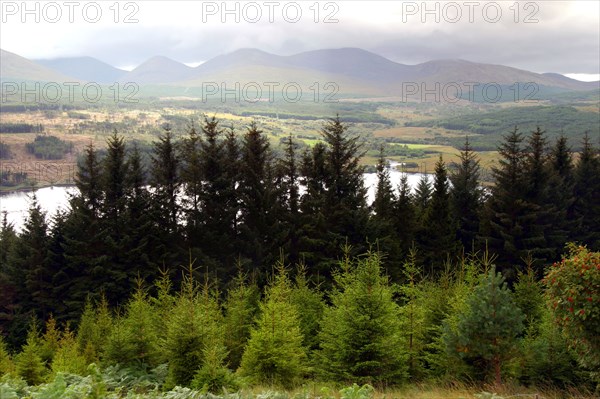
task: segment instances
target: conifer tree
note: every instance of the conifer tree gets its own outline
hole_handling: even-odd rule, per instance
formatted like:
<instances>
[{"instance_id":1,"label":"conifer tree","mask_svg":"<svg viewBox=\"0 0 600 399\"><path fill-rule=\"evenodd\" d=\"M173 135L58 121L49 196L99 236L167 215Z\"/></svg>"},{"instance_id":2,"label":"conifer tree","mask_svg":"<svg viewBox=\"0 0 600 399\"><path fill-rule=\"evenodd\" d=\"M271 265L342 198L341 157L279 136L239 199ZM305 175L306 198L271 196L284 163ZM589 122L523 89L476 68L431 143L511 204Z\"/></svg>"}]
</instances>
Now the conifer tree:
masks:
<instances>
[{"instance_id":1,"label":"conifer tree","mask_svg":"<svg viewBox=\"0 0 600 399\"><path fill-rule=\"evenodd\" d=\"M525 172L525 151L523 147L523 136L516 127L511 133L504 137L504 141L499 148L500 159L498 166L491 169L495 184L491 187L491 196L486 203L486 217L481 227L482 239L486 241L491 252L498 255L499 268L511 270L518 265L527 254L527 249L523 242L526 227L531 221L529 214L530 207L523 197L527 189L527 182ZM511 277L515 277L515 273L512 273Z\"/></svg>"},{"instance_id":2,"label":"conifer tree","mask_svg":"<svg viewBox=\"0 0 600 399\"><path fill-rule=\"evenodd\" d=\"M46 368L39 353L39 340L38 331L35 325L30 330L27 337L27 342L23 347L21 352L15 356L15 363L16 373L26 381L30 385L37 385L43 382L46 375Z\"/></svg>"},{"instance_id":3,"label":"conifer tree","mask_svg":"<svg viewBox=\"0 0 600 399\"><path fill-rule=\"evenodd\" d=\"M59 373L66 373L84 375L87 365L85 357L79 353L76 338L73 332L67 327L63 333L62 333L58 348L55 353L50 367L53 374L56 375Z\"/></svg>"},{"instance_id":4,"label":"conifer tree","mask_svg":"<svg viewBox=\"0 0 600 399\"><path fill-rule=\"evenodd\" d=\"M13 363L3 336L4 335L0 334L0 377L10 373L14 372L14 365Z\"/></svg>"},{"instance_id":5,"label":"conifer tree","mask_svg":"<svg viewBox=\"0 0 600 399\"><path fill-rule=\"evenodd\" d=\"M309 353L318 349L319 344L318 337L318 333L320 330L320 325L325 307L322 293L316 288L311 288L307 276L306 266L302 263L297 266L296 274L292 288L290 299L295 306L298 314L300 324L300 328L303 338L302 345Z\"/></svg>"},{"instance_id":6,"label":"conifer tree","mask_svg":"<svg viewBox=\"0 0 600 399\"><path fill-rule=\"evenodd\" d=\"M202 138L198 133L192 120L192 124L188 128L188 136L182 140L180 159L181 157L181 163L180 178L185 195L183 201L183 211L185 215L187 240L190 247L199 247L200 243L201 223L201 208L203 188L203 161L201 152Z\"/></svg>"},{"instance_id":7,"label":"conifer tree","mask_svg":"<svg viewBox=\"0 0 600 399\"><path fill-rule=\"evenodd\" d=\"M398 191L398 197L395 206L393 219L396 230L396 234L400 247L400 252L399 257L405 257L408 253L414 242L417 225L416 209L414 202L414 197L411 191L411 187L408 183L408 177L406 174L402 174L399 184Z\"/></svg>"},{"instance_id":8,"label":"conifer tree","mask_svg":"<svg viewBox=\"0 0 600 399\"><path fill-rule=\"evenodd\" d=\"M16 302L16 287L12 279L9 261L11 257L11 253L15 245L18 238L13 225L7 221L7 211L2 211L2 223L0 227L0 329L6 331L12 319L13 321Z\"/></svg>"},{"instance_id":9,"label":"conifer tree","mask_svg":"<svg viewBox=\"0 0 600 399\"><path fill-rule=\"evenodd\" d=\"M403 254L401 250L401 245L396 236L396 219L395 221L397 199L393 189L383 145L381 145L378 163L376 168L378 181L376 189L374 202L371 206L372 213L369 222L368 232L370 241L376 243L377 249L386 255L388 269L394 278L398 278Z\"/></svg>"},{"instance_id":10,"label":"conifer tree","mask_svg":"<svg viewBox=\"0 0 600 399\"><path fill-rule=\"evenodd\" d=\"M423 251L425 255L425 265L430 267L432 272L440 274L443 262L457 253L457 247L455 222L451 215L450 202L449 184L446 167L441 155L439 159L436 163L433 190L423 221L423 234L419 241L422 243Z\"/></svg>"},{"instance_id":11,"label":"conifer tree","mask_svg":"<svg viewBox=\"0 0 600 399\"><path fill-rule=\"evenodd\" d=\"M394 291L382 271L380 254L370 252L367 256L360 258L354 263L347 257L341 262L341 270L334 275L336 288L331 294L332 306L324 311L319 338L321 350L317 359L322 376L338 380L350 380L362 383L400 383L406 376L406 356L405 345L401 336L402 326L399 306L393 300Z\"/></svg>"},{"instance_id":12,"label":"conifer tree","mask_svg":"<svg viewBox=\"0 0 600 399\"><path fill-rule=\"evenodd\" d=\"M481 169L479 160L472 148L467 137L460 154L459 163L456 163L454 170L450 175L451 186L450 189L450 199L453 218L457 223L457 236L462 245L465 249L470 249L473 245L479 231L479 221L481 208L483 204L483 190L480 185Z\"/></svg>"},{"instance_id":13,"label":"conifer tree","mask_svg":"<svg viewBox=\"0 0 600 399\"><path fill-rule=\"evenodd\" d=\"M558 244L558 248L553 248L548 236L555 236L555 232L561 223L558 212L551 199L549 189L550 169L548 161L548 150L544 131L538 127L535 131L531 132L526 150L525 165L525 191L522 197L528 208L526 214L527 220L523 225L523 235L522 242L523 248L527 250L527 256L533 257L535 267L537 266L539 275L543 275L543 266L558 256L564 242Z\"/></svg>"},{"instance_id":14,"label":"conifer tree","mask_svg":"<svg viewBox=\"0 0 600 399\"><path fill-rule=\"evenodd\" d=\"M432 186L428 174L422 174L417 185L415 188L414 200L415 208L419 220L422 221L425 216L429 203L431 199L432 191Z\"/></svg>"},{"instance_id":15,"label":"conifer tree","mask_svg":"<svg viewBox=\"0 0 600 399\"><path fill-rule=\"evenodd\" d=\"M329 234L329 256L336 258L342 245L348 243L357 247L364 245L366 225L368 221L368 210L366 202L366 191L363 180L364 169L360 164L360 158L364 153L358 137L348 134L349 127L343 123L338 116L330 121L321 129L321 134L326 145L325 160L325 206L324 213Z\"/></svg>"},{"instance_id":16,"label":"conifer tree","mask_svg":"<svg viewBox=\"0 0 600 399\"><path fill-rule=\"evenodd\" d=\"M152 159L151 184L155 189L154 200L156 203L158 215L158 222L162 229L168 233L173 234L178 231L178 218L180 211L180 207L177 200L177 195L181 182L179 174L179 170L180 160L177 153L173 135L169 126L165 126L163 133L154 144L154 153Z\"/></svg>"},{"instance_id":17,"label":"conifer tree","mask_svg":"<svg viewBox=\"0 0 600 399\"><path fill-rule=\"evenodd\" d=\"M167 386L172 387L176 385L190 386L197 372L207 362L206 355L210 347L215 347L216 353L210 360L225 360L221 355L225 353L223 340L222 317L219 305L215 296L211 293L207 284L201 290L194 278L193 262L191 262L185 276L178 296L166 322L167 329L165 336L164 346L169 364L168 369ZM213 363L211 367L218 368L225 365Z\"/></svg>"},{"instance_id":18,"label":"conifer tree","mask_svg":"<svg viewBox=\"0 0 600 399\"><path fill-rule=\"evenodd\" d=\"M380 148L380 153L376 169L377 173L377 180L378 180L375 197L372 207L374 213L379 222L382 222L391 220L393 213L393 204L396 199L395 193L394 193L390 179L390 174L385 157L385 155L383 144Z\"/></svg>"},{"instance_id":19,"label":"conifer tree","mask_svg":"<svg viewBox=\"0 0 600 399\"><path fill-rule=\"evenodd\" d=\"M272 155L269 142L254 121L248 128L242 143L242 148L239 189L241 206L240 210L241 216L240 231L246 254L254 268L263 275L267 264L272 263L273 251L276 247L275 239L278 235L276 231L279 217L276 211L276 196L274 184L274 176L272 164Z\"/></svg>"},{"instance_id":20,"label":"conifer tree","mask_svg":"<svg viewBox=\"0 0 600 399\"><path fill-rule=\"evenodd\" d=\"M296 148L297 144L293 141L290 133L285 143L285 156L279 161L278 168L278 173L281 186L278 191L279 195L278 206L283 216L280 241L284 251L288 256L289 262L294 263L299 262L299 231L301 222L300 219L300 197L299 184L300 174L296 152Z\"/></svg>"},{"instance_id":21,"label":"conifer tree","mask_svg":"<svg viewBox=\"0 0 600 399\"><path fill-rule=\"evenodd\" d=\"M248 283L246 275L240 271L234 280L232 286L228 291L224 306L225 311L224 320L224 330L228 332L225 337L225 344L228 350L228 354L227 359L229 367L235 370L240 366L242 356L255 321L260 297L260 293L257 286L253 283Z\"/></svg>"},{"instance_id":22,"label":"conifer tree","mask_svg":"<svg viewBox=\"0 0 600 399\"><path fill-rule=\"evenodd\" d=\"M324 252L328 240L325 213L325 195L326 191L325 180L325 163L326 147L322 142L318 142L312 148L305 151L302 156L300 170L301 176L300 183L307 189L300 199L301 224L299 239L300 256L309 268L309 275L314 278L323 276L323 272L334 266L328 265L331 261Z\"/></svg>"},{"instance_id":23,"label":"conifer tree","mask_svg":"<svg viewBox=\"0 0 600 399\"><path fill-rule=\"evenodd\" d=\"M598 150L592 143L587 133L584 138L575 173L575 181L574 194L575 200L574 209L574 213L579 223L576 229L577 233L575 238L580 242L588 245L591 250L600 250L600 231L598 227L600 224L600 205L598 199L600 196L600 158Z\"/></svg>"},{"instance_id":24,"label":"conifer tree","mask_svg":"<svg viewBox=\"0 0 600 399\"><path fill-rule=\"evenodd\" d=\"M151 158L150 184L153 189L151 213L153 217L153 222L157 228L157 241L155 245L155 250L159 257L156 261L160 266L177 264L181 254L180 229L178 222L180 211L180 205L178 201L178 195L181 184L180 173L180 160L173 134L169 126L164 126L164 133L159 136L158 141L154 143L153 154Z\"/></svg>"},{"instance_id":25,"label":"conifer tree","mask_svg":"<svg viewBox=\"0 0 600 399\"><path fill-rule=\"evenodd\" d=\"M45 212L43 212L34 193L31 200L28 215L25 221L24 227L10 255L8 270L9 277L15 290L14 305L19 307L24 315L46 318L52 310L50 309L52 294L52 277L46 269L46 261L48 245L48 229ZM21 316L22 320L26 320L28 316Z\"/></svg>"},{"instance_id":26,"label":"conifer tree","mask_svg":"<svg viewBox=\"0 0 600 399\"><path fill-rule=\"evenodd\" d=\"M520 309L516 306L502 275L493 268L482 277L479 283L467 298L465 309L459 314L457 334L448 340L449 351L457 352L465 358L481 358L489 368L496 384L501 385L501 372L503 364L512 356L517 343L517 337L523 330L523 315Z\"/></svg>"},{"instance_id":27,"label":"conifer tree","mask_svg":"<svg viewBox=\"0 0 600 399\"><path fill-rule=\"evenodd\" d=\"M249 378L255 383L291 387L299 382L300 378L308 371L306 364L306 350L302 344L303 339L297 310L291 300L292 285L282 262L277 263L277 270L266 290L265 297L260 306L260 313L256 326L251 333L250 339L242 358L240 372Z\"/></svg>"},{"instance_id":28,"label":"conifer tree","mask_svg":"<svg viewBox=\"0 0 600 399\"><path fill-rule=\"evenodd\" d=\"M133 366L148 370L158 365L158 332L155 328L157 324L154 319L155 314L147 295L142 286L142 281L138 279L136 289L126 306L124 315L116 320L113 326L112 333L108 338L106 354L107 360L117 363L123 366Z\"/></svg>"}]
</instances>

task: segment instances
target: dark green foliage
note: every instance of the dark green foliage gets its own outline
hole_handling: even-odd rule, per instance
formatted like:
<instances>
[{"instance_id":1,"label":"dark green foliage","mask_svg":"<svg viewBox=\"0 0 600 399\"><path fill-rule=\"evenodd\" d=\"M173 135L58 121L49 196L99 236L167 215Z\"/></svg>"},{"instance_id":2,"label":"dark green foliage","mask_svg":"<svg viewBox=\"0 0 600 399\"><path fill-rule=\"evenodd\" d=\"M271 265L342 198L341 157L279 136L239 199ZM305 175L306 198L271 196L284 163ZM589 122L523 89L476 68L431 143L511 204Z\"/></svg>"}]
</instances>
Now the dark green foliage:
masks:
<instances>
[{"instance_id":1,"label":"dark green foliage","mask_svg":"<svg viewBox=\"0 0 600 399\"><path fill-rule=\"evenodd\" d=\"M337 117L332 119L322 128L321 133L325 145L315 145L311 154L304 154L302 168L308 193L302 198L302 208L307 217L303 223L303 230L310 238L302 242L302 249L306 254L306 262L312 275L320 275L329 281L334 264L332 260L339 258L341 246L348 244L353 245L354 250L359 251L363 248L366 238L364 233L368 222L368 208L366 202L366 189L363 183L364 168L358 163L363 153L358 137L347 134L348 126Z\"/></svg>"},{"instance_id":2,"label":"dark green foliage","mask_svg":"<svg viewBox=\"0 0 600 399\"><path fill-rule=\"evenodd\" d=\"M593 145L590 138L586 135L583 141L583 146L575 172L575 180L574 195L575 199L574 210L575 217L578 219L579 223L576 229L575 239L584 244L589 245L591 250L600 250L600 229L597 228L600 224L600 201L597 200L600 196L600 157L598 148Z\"/></svg>"},{"instance_id":3,"label":"dark green foliage","mask_svg":"<svg viewBox=\"0 0 600 399\"><path fill-rule=\"evenodd\" d=\"M239 187L240 199L240 219L239 230L244 253L250 261L252 267L264 277L267 265L272 264L276 242L279 216L276 205L276 189L274 183L273 157L270 148L269 142L267 138L254 122L248 128L242 140Z\"/></svg>"},{"instance_id":4,"label":"dark green foliage","mask_svg":"<svg viewBox=\"0 0 600 399\"><path fill-rule=\"evenodd\" d=\"M460 156L460 162L455 164L452 172L449 178L451 182L450 193L450 201L453 218L457 224L457 237L465 249L472 249L479 230L479 215L483 201L483 190L480 185L481 169L479 160L469 143L469 141L466 137L464 146L461 151Z\"/></svg>"},{"instance_id":5,"label":"dark green foliage","mask_svg":"<svg viewBox=\"0 0 600 399\"><path fill-rule=\"evenodd\" d=\"M380 255L371 253L352 262L348 257L341 264L341 269L334 276L337 288L331 293L331 307L325 310L319 336L321 350L318 356L318 366L323 377L346 381L393 383L402 381L406 376L406 345L401 335L402 325L400 308L392 299L394 291L390 285L387 277L383 274Z\"/></svg>"},{"instance_id":6,"label":"dark green foliage","mask_svg":"<svg viewBox=\"0 0 600 399\"><path fill-rule=\"evenodd\" d=\"M72 151L73 147L73 143L64 141L54 136L42 136L38 135L32 143L27 143L26 148L27 152L34 155L39 159L50 160L55 160L62 159L64 155Z\"/></svg>"},{"instance_id":7,"label":"dark green foliage","mask_svg":"<svg viewBox=\"0 0 600 399\"><path fill-rule=\"evenodd\" d=\"M520 309L516 307L510 291L507 287L503 277L493 269L483 275L479 283L468 297L464 308L459 315L456 335L452 334L448 335L447 343L449 351L459 353L461 357L475 360L479 358L483 361L482 365L489 368L489 374L494 376L496 385L501 385L501 369L506 360L510 359L517 344L517 336L523 331L523 315Z\"/></svg>"},{"instance_id":8,"label":"dark green foliage","mask_svg":"<svg viewBox=\"0 0 600 399\"><path fill-rule=\"evenodd\" d=\"M529 216L529 206L522 196L527 192L526 168L525 164L526 154L522 145L524 138L516 127L505 139L499 148L501 158L498 167L493 167L492 172L495 182L489 199L486 204L486 217L482 226L482 237L489 246L491 252L498 255L498 262L502 269L515 267L527 253L528 248L524 246L523 240L526 226L530 224L532 220Z\"/></svg>"},{"instance_id":9,"label":"dark green foliage","mask_svg":"<svg viewBox=\"0 0 600 399\"><path fill-rule=\"evenodd\" d=\"M451 213L450 203L449 182L447 175L447 169L441 156L436 164L433 187L433 191L422 221L422 233L419 237L419 241L423 249L425 255L424 260L425 267L429 269L433 274L440 274L443 264L448 258L452 258L457 253L457 246L455 222Z\"/></svg>"}]
</instances>

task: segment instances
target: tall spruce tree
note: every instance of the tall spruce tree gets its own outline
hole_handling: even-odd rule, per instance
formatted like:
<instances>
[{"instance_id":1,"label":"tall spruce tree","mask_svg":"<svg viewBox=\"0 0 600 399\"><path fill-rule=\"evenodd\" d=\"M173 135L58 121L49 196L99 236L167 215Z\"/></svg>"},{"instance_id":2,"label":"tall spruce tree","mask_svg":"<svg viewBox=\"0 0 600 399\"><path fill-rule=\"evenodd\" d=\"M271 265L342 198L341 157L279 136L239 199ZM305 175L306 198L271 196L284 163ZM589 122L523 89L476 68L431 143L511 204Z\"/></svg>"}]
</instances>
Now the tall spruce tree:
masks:
<instances>
[{"instance_id":1,"label":"tall spruce tree","mask_svg":"<svg viewBox=\"0 0 600 399\"><path fill-rule=\"evenodd\" d=\"M184 196L182 201L184 217L186 225L186 233L187 245L191 248L198 248L201 244L202 222L201 218L202 208L202 201L201 197L203 192L203 167L202 162L203 160L201 152L202 138L198 133L195 126L192 122L188 129L188 136L182 140L182 144L180 150L181 165L180 170L180 175Z\"/></svg>"},{"instance_id":2,"label":"tall spruce tree","mask_svg":"<svg viewBox=\"0 0 600 399\"><path fill-rule=\"evenodd\" d=\"M292 263L296 263L300 262L299 249L300 209L300 189L299 184L300 174L296 150L297 144L293 141L291 133L286 140L284 149L285 153L284 157L279 161L278 168L278 173L281 187L278 191L279 196L279 208L283 217L281 232L282 236L279 241L283 243L283 249L288 256L288 260Z\"/></svg>"},{"instance_id":3,"label":"tall spruce tree","mask_svg":"<svg viewBox=\"0 0 600 399\"><path fill-rule=\"evenodd\" d=\"M268 264L272 264L272 260L274 256L274 251L277 246L275 239L278 235L276 231L279 216L276 211L276 196L274 184L274 175L270 145L262 130L253 122L248 128L243 138L239 189L241 201L240 215L241 219L240 230L244 246L244 251L254 269L264 276Z\"/></svg>"},{"instance_id":4,"label":"tall spruce tree","mask_svg":"<svg viewBox=\"0 0 600 399\"><path fill-rule=\"evenodd\" d=\"M451 215L449 185L446 166L440 154L439 160L436 162L432 196L427 208L422 229L423 233L419 240L423 249L425 266L430 268L431 272L438 275L443 269L443 264L447 259L456 255L457 249L456 231L455 222Z\"/></svg>"},{"instance_id":5,"label":"tall spruce tree","mask_svg":"<svg viewBox=\"0 0 600 399\"><path fill-rule=\"evenodd\" d=\"M480 184L481 170L479 159L471 147L467 136L460 154L459 162L454 164L454 169L449 178L451 182L450 193L450 200L453 217L457 224L457 237L465 249L469 249L473 247L479 230L480 211L483 204L483 189Z\"/></svg>"},{"instance_id":6,"label":"tall spruce tree","mask_svg":"<svg viewBox=\"0 0 600 399\"><path fill-rule=\"evenodd\" d=\"M402 173L398 188L398 197L395 206L393 219L396 230L396 234L400 247L400 257L406 257L414 243L415 237L415 233L417 229L417 218L413 195L408 180L408 176Z\"/></svg>"},{"instance_id":7,"label":"tall spruce tree","mask_svg":"<svg viewBox=\"0 0 600 399\"><path fill-rule=\"evenodd\" d=\"M559 211L554 205L550 197L550 188L548 184L551 174L548 159L548 149L544 131L538 126L535 131L531 132L526 150L525 165L525 180L526 190L523 194L523 199L528 208L527 215L528 220L523 226L524 231L522 245L533 258L538 270L538 275L543 275L543 266L558 256L564 244L564 240L557 248L553 248L547 237L553 236L561 223Z\"/></svg>"},{"instance_id":8,"label":"tall spruce tree","mask_svg":"<svg viewBox=\"0 0 600 399\"><path fill-rule=\"evenodd\" d=\"M527 190L527 182L525 172L525 164L526 154L523 145L523 136L515 126L513 131L505 137L499 148L500 159L497 166L491 168L495 184L491 187L491 196L486 203L486 218L481 226L482 238L487 244L491 252L497 255L498 267L503 270L511 270L519 265L521 261L528 253L523 241L526 227L531 221L529 213L530 208L522 196ZM511 277L516 277L516 273L512 272Z\"/></svg>"},{"instance_id":9,"label":"tall spruce tree","mask_svg":"<svg viewBox=\"0 0 600 399\"><path fill-rule=\"evenodd\" d=\"M575 183L574 192L575 196L574 213L579 222L575 238L580 242L588 245L591 250L600 250L600 220L600 204L598 200L600 196L600 157L597 149L592 143L588 134L584 138L575 173Z\"/></svg>"},{"instance_id":10,"label":"tall spruce tree","mask_svg":"<svg viewBox=\"0 0 600 399\"><path fill-rule=\"evenodd\" d=\"M386 255L388 269L394 278L400 277L400 269L403 254L401 250L401 245L397 238L396 232L395 215L397 199L393 189L383 145L380 149L379 159L376 167L378 180L376 189L374 202L371 206L372 213L369 220L368 239L375 242L378 250Z\"/></svg>"}]
</instances>

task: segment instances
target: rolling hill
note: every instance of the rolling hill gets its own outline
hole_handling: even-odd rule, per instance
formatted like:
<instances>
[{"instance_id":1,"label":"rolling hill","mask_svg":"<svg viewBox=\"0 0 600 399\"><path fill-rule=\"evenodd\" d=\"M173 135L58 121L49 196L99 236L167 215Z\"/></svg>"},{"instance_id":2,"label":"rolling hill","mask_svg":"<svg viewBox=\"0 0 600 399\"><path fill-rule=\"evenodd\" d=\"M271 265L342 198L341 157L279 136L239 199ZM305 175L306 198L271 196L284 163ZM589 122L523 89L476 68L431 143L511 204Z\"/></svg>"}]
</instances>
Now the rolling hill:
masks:
<instances>
[{"instance_id":1,"label":"rolling hill","mask_svg":"<svg viewBox=\"0 0 600 399\"><path fill-rule=\"evenodd\" d=\"M0 80L5 81L9 81L12 79L20 81L60 82L71 81L79 81L81 80L68 76L57 71L25 58L13 53L0 49Z\"/></svg>"},{"instance_id":2,"label":"rolling hill","mask_svg":"<svg viewBox=\"0 0 600 399\"><path fill-rule=\"evenodd\" d=\"M110 84L119 80L127 71L119 69L92 57L72 57L70 58L48 59L33 60L34 62L55 70L65 75L74 77L83 81L95 82L103 84Z\"/></svg>"},{"instance_id":3,"label":"rolling hill","mask_svg":"<svg viewBox=\"0 0 600 399\"><path fill-rule=\"evenodd\" d=\"M599 82L582 82L554 73L539 74L507 66L477 63L459 59L435 60L415 65L407 65L395 62L376 54L357 48L326 49L305 52L289 56L279 56L255 49L247 48L218 56L194 68L162 56L153 57L129 72L120 70L90 57L44 60L37 63L2 50L2 63L1 78L11 77L32 80L68 80L67 75L77 80L111 83L117 80L121 82L134 82L140 85L153 85L176 86L180 88L198 88L207 82L226 83L228 88L239 82L242 86L247 83L255 82L261 85L265 82L277 82L282 86L287 83L298 83L306 92L316 81L320 86L320 91L327 82L336 82L340 94L363 96L400 96L408 83L433 88L436 83L462 85L466 82L493 83L506 87L518 83L534 82L550 94L599 89Z\"/></svg>"}]
</instances>

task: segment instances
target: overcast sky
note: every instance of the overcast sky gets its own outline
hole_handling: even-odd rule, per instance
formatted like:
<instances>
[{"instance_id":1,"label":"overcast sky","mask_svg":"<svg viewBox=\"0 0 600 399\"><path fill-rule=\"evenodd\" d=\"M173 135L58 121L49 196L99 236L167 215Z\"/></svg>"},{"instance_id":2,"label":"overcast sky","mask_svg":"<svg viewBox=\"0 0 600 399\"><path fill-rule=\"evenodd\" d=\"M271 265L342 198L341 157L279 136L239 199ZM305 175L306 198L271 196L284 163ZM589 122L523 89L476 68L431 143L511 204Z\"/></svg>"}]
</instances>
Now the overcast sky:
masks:
<instances>
[{"instance_id":1,"label":"overcast sky","mask_svg":"<svg viewBox=\"0 0 600 399\"><path fill-rule=\"evenodd\" d=\"M1 0L0 48L31 59L82 56L91 56L118 67L131 68L156 55L162 55L190 65L195 65L218 55L249 47L281 55L289 55L309 50L346 47L356 47L371 51L401 63L414 64L434 59L459 58L477 62L502 64L537 72L554 72L598 79L600 75L600 1L459 1L453 2L391 1L385 2L363 1L258 1L254 2L168 1L87 1L26 2Z\"/></svg>"}]
</instances>

